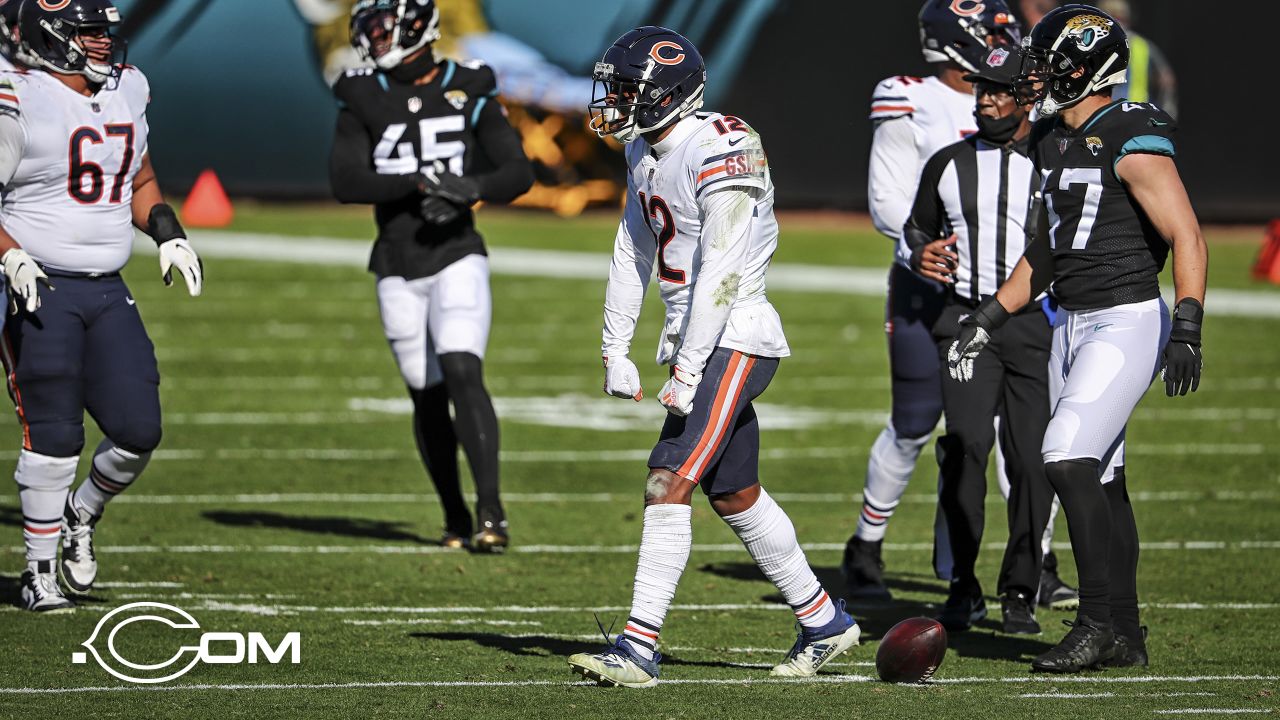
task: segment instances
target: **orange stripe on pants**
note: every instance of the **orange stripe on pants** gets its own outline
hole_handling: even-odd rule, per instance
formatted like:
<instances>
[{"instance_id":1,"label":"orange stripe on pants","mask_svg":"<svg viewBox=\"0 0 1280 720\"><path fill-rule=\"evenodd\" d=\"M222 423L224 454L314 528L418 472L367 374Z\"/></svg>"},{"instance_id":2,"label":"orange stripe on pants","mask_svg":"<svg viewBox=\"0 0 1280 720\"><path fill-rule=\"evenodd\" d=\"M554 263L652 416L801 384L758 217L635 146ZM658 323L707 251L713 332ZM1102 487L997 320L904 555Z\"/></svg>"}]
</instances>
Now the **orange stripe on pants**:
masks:
<instances>
[{"instance_id":1,"label":"orange stripe on pants","mask_svg":"<svg viewBox=\"0 0 1280 720\"><path fill-rule=\"evenodd\" d=\"M707 426L690 456L676 473L697 483L705 464L703 459L712 457L727 434L728 420L739 398L755 362L754 358L734 350L707 420Z\"/></svg>"}]
</instances>

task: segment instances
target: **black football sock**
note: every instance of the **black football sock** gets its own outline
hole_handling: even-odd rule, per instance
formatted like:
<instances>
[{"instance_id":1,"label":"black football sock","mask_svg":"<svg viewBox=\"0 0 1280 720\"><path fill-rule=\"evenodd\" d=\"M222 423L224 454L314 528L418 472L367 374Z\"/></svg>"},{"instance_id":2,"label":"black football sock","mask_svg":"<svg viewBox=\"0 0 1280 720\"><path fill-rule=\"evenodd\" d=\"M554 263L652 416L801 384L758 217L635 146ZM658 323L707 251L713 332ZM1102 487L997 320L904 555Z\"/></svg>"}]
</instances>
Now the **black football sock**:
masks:
<instances>
[{"instance_id":1,"label":"black football sock","mask_svg":"<svg viewBox=\"0 0 1280 720\"><path fill-rule=\"evenodd\" d=\"M1140 633L1136 575L1139 555L1139 542L1135 518L1127 491L1124 470L1123 465L1116 470L1115 479L1104 486L1110 507L1112 526L1110 560L1110 583L1112 616L1116 633L1136 639Z\"/></svg>"},{"instance_id":2,"label":"black football sock","mask_svg":"<svg viewBox=\"0 0 1280 720\"><path fill-rule=\"evenodd\" d=\"M1098 460L1067 460L1045 464L1046 476L1057 494L1068 523L1069 534L1078 572L1080 604L1078 614L1105 625L1111 622L1109 586L1110 578L1109 560L1111 537L1111 511L1106 493L1099 479Z\"/></svg>"},{"instance_id":3,"label":"black football sock","mask_svg":"<svg viewBox=\"0 0 1280 720\"><path fill-rule=\"evenodd\" d=\"M472 353L456 352L439 355L449 393L455 412L454 430L465 452L474 477L477 497L477 510L495 514L501 519L502 513L499 497L499 427L491 399L483 383L481 359Z\"/></svg>"},{"instance_id":4,"label":"black football sock","mask_svg":"<svg viewBox=\"0 0 1280 720\"><path fill-rule=\"evenodd\" d=\"M458 442L453 429L453 421L450 415L448 390L442 383L422 390L409 389L414 405L414 435L421 458L435 487L443 508L446 527L449 531L466 537L472 533L473 527L470 512L461 492L457 453Z\"/></svg>"}]
</instances>

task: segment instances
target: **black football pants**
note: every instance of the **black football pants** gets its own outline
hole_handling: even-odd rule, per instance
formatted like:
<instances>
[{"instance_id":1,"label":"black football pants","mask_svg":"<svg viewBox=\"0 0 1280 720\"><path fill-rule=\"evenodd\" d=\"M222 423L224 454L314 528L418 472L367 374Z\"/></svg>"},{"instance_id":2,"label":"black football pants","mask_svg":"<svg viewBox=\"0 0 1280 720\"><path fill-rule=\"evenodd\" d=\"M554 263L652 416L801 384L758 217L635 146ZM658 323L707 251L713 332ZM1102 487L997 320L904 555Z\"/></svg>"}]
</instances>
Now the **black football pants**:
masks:
<instances>
[{"instance_id":1,"label":"black football pants","mask_svg":"<svg viewBox=\"0 0 1280 720\"><path fill-rule=\"evenodd\" d=\"M984 506L987 488L986 471L988 458L995 441L994 418L999 415L1002 448L1011 487L1007 507L1009 537L997 586L999 594L1014 588L1034 596L1038 588L1042 562L1041 539L1049 517L1053 495L1045 473L1040 450L1050 415L1047 370L1052 330L1038 306L1018 314L993 335L991 342L975 361L974 376L968 383L952 380L946 368L946 355L958 331L960 319L974 309L954 300L944 310L933 330L942 364L941 373L946 434L936 442L941 481L939 501L947 522L954 561L952 581L979 590L975 567L984 529Z\"/></svg>"}]
</instances>

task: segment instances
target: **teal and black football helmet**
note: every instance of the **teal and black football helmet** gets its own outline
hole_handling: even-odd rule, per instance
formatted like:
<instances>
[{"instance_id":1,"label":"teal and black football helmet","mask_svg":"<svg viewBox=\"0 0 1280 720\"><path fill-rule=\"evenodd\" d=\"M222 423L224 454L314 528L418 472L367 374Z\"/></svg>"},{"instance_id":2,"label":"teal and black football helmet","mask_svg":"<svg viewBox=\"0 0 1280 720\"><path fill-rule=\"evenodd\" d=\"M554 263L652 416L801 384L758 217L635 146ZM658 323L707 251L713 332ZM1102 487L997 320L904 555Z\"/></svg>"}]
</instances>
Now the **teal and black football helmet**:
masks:
<instances>
[{"instance_id":1,"label":"teal and black football helmet","mask_svg":"<svg viewBox=\"0 0 1280 720\"><path fill-rule=\"evenodd\" d=\"M1125 31L1113 18L1095 7L1078 3L1057 8L1046 15L1023 41L1023 59L1021 69L1015 80L1020 102L1036 102L1040 116L1049 116L1078 103L1084 98L1101 90L1125 82L1129 57L1129 46Z\"/></svg>"},{"instance_id":2,"label":"teal and black football helmet","mask_svg":"<svg viewBox=\"0 0 1280 720\"><path fill-rule=\"evenodd\" d=\"M394 69L416 53L440 38L439 24L440 14L434 0L359 0L351 10L350 41L364 59L370 60L383 70Z\"/></svg>"}]
</instances>

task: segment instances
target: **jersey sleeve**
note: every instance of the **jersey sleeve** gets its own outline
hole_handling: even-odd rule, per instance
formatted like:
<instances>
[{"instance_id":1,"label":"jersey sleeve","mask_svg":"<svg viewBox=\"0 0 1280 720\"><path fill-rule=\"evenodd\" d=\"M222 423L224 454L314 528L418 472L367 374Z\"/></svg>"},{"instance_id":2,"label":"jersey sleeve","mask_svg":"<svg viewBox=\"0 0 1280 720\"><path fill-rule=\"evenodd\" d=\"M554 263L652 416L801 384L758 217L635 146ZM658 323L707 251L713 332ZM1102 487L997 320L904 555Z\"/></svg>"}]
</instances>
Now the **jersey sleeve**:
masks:
<instances>
[{"instance_id":1,"label":"jersey sleeve","mask_svg":"<svg viewBox=\"0 0 1280 720\"><path fill-rule=\"evenodd\" d=\"M695 197L699 199L709 192L732 187L753 188L763 191L767 185L768 164L759 134L737 118L726 117L713 122L702 132L713 134L702 153L690 154L697 164L693 169Z\"/></svg>"},{"instance_id":2,"label":"jersey sleeve","mask_svg":"<svg viewBox=\"0 0 1280 720\"><path fill-rule=\"evenodd\" d=\"M912 86L922 83L922 79L908 76L894 76L878 83L872 93L869 118L875 123L886 120L908 116L915 112L915 102L913 95Z\"/></svg>"},{"instance_id":3,"label":"jersey sleeve","mask_svg":"<svg viewBox=\"0 0 1280 720\"><path fill-rule=\"evenodd\" d=\"M604 305L604 324L602 334L602 355L606 357L627 355L633 338L657 252L656 241L646 225L640 203L634 187L629 180L625 207L616 234Z\"/></svg>"},{"instance_id":4,"label":"jersey sleeve","mask_svg":"<svg viewBox=\"0 0 1280 720\"><path fill-rule=\"evenodd\" d=\"M938 189L943 173L951 162L955 152L955 146L939 150L930 158L923 169L910 214L904 226L900 252L911 258L915 252L934 240L944 236L945 216Z\"/></svg>"},{"instance_id":5,"label":"jersey sleeve","mask_svg":"<svg viewBox=\"0 0 1280 720\"><path fill-rule=\"evenodd\" d=\"M912 120L904 116L879 123L874 130L868 168L868 204L873 223L878 231L896 241L901 235L903 226L911 210L917 179L919 148Z\"/></svg>"},{"instance_id":6,"label":"jersey sleeve","mask_svg":"<svg viewBox=\"0 0 1280 720\"><path fill-rule=\"evenodd\" d=\"M0 73L0 114L8 115L17 118L21 116L21 105L19 84L11 73Z\"/></svg>"},{"instance_id":7,"label":"jersey sleeve","mask_svg":"<svg viewBox=\"0 0 1280 720\"><path fill-rule=\"evenodd\" d=\"M1126 103L1120 107L1121 114L1117 126L1114 139L1106 138L1112 154L1111 168L1114 175L1116 164L1125 156L1131 154L1150 154L1166 156L1172 158L1176 156L1174 137L1177 129L1176 122L1166 113L1151 103Z\"/></svg>"}]
</instances>

